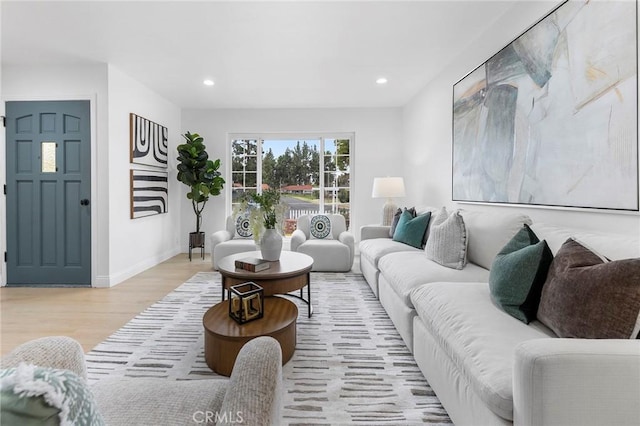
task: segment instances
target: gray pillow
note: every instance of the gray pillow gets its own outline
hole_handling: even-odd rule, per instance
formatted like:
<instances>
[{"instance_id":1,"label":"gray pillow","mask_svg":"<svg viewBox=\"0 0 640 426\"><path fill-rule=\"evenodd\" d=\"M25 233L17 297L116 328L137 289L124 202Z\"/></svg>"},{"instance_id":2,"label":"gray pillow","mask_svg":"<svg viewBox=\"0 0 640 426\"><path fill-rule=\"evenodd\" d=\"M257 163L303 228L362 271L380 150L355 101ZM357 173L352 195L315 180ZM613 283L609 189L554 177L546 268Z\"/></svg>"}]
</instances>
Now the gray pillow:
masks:
<instances>
[{"instance_id":1,"label":"gray pillow","mask_svg":"<svg viewBox=\"0 0 640 426\"><path fill-rule=\"evenodd\" d=\"M466 266L467 260L467 244L468 238L463 218L458 210L449 214L444 206L438 213L431 224L429 236L426 244L425 251L427 258L443 266L455 269L462 269Z\"/></svg>"}]
</instances>

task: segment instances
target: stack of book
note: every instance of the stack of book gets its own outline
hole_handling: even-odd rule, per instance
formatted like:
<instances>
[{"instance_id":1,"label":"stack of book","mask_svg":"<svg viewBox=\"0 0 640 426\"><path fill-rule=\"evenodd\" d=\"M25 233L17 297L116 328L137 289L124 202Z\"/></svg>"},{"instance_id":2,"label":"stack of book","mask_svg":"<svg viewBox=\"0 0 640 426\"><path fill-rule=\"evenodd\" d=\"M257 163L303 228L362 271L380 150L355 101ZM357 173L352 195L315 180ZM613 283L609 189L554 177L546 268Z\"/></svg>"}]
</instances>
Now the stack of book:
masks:
<instances>
[{"instance_id":1,"label":"stack of book","mask_svg":"<svg viewBox=\"0 0 640 426\"><path fill-rule=\"evenodd\" d=\"M270 262L266 260L258 258L250 257L242 258L235 261L235 265L236 269L241 269L252 272L257 272L265 270L270 268Z\"/></svg>"}]
</instances>

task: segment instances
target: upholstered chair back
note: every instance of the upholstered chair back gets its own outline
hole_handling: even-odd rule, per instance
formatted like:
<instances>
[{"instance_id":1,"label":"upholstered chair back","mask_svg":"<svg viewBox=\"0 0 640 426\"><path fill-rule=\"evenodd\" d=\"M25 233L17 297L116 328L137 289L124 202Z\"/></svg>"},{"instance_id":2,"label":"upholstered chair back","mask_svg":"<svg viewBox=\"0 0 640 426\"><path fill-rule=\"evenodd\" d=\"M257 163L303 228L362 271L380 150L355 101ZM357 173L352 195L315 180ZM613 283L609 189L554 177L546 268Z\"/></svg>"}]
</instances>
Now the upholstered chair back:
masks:
<instances>
[{"instance_id":1,"label":"upholstered chair back","mask_svg":"<svg viewBox=\"0 0 640 426\"><path fill-rule=\"evenodd\" d=\"M343 232L347 230L346 226L346 222L344 216L337 214L322 214L328 217L331 223L331 232L333 239L338 239L339 235ZM297 223L297 229L301 230L309 240L310 236L310 222L313 215L303 215L298 218Z\"/></svg>"}]
</instances>

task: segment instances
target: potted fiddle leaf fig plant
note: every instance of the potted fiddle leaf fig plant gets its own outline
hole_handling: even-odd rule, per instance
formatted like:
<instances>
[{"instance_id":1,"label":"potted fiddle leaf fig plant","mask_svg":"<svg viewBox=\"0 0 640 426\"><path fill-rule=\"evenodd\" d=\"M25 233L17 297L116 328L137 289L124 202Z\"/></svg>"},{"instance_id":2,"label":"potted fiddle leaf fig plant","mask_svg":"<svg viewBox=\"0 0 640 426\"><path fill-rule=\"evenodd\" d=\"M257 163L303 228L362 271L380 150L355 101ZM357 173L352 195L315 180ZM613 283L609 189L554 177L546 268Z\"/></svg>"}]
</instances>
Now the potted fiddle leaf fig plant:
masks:
<instances>
[{"instance_id":1,"label":"potted fiddle leaf fig plant","mask_svg":"<svg viewBox=\"0 0 640 426\"><path fill-rule=\"evenodd\" d=\"M219 196L223 188L225 181L218 170L220 166L220 159L210 160L201 136L195 133L186 132L183 136L186 142L177 146L178 155L177 180L188 186L187 198L191 201L196 218L196 231L190 233L189 247L191 256L191 248L196 247L202 248L204 253L204 233L200 231L202 220L202 212L207 202L211 196Z\"/></svg>"}]
</instances>

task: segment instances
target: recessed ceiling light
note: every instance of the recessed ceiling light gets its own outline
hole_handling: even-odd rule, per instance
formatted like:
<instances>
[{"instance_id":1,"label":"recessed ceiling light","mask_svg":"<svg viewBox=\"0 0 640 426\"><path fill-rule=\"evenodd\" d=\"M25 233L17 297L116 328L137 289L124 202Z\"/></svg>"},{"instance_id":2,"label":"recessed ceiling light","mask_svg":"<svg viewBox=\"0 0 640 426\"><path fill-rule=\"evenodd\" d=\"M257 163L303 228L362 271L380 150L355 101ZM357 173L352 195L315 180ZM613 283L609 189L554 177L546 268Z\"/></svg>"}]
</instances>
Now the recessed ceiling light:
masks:
<instances>
[{"instance_id":1,"label":"recessed ceiling light","mask_svg":"<svg viewBox=\"0 0 640 426\"><path fill-rule=\"evenodd\" d=\"M381 77L376 80L376 82L377 84L382 85L387 83L388 82L387 78L383 77Z\"/></svg>"},{"instance_id":2,"label":"recessed ceiling light","mask_svg":"<svg viewBox=\"0 0 640 426\"><path fill-rule=\"evenodd\" d=\"M213 86L215 84L213 80L207 79L203 81L203 84L207 86Z\"/></svg>"}]
</instances>

